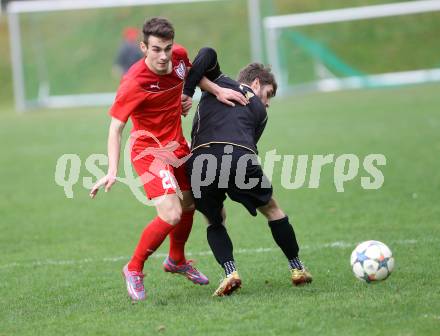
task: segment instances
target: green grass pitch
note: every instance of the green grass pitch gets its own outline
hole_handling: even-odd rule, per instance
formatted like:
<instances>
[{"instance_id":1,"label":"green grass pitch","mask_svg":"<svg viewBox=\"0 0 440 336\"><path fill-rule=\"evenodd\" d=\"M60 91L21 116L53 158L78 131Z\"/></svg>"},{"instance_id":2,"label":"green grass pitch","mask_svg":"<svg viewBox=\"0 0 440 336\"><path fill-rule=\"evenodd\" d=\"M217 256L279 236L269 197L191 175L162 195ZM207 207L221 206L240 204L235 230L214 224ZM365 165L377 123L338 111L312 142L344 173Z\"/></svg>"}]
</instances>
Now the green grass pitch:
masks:
<instances>
[{"instance_id":1,"label":"green grass pitch","mask_svg":"<svg viewBox=\"0 0 440 336\"><path fill-rule=\"evenodd\" d=\"M204 287L195 286L183 278L164 273L160 266L168 247L167 241L147 263L145 283L149 299L135 306L129 303L120 270L133 250L142 229L154 214L153 209L139 204L125 185L117 184L109 194L100 193L92 202L82 186L82 178L91 175L84 169L84 160L92 153L105 153L108 118L105 109L73 109L16 115L11 108L2 106L0 116L0 227L0 335L312 335L438 335L440 328L439 262L440 180L439 158L440 146L440 85L427 85L383 90L356 91L275 99L269 111L270 119L260 144L260 153L276 148L279 154L355 154L362 158L373 152L386 155L387 165L381 168L385 177L384 186L378 190L365 190L360 187L361 168L359 176L345 184L345 192L337 193L333 184L333 165L324 167L319 189L286 190L281 187L278 166L274 178L275 195L292 220L302 249L301 256L314 275L314 282L308 287L292 288L286 261L273 242L267 224L262 217L252 218L238 205L227 202L228 227L235 245L237 262L244 286L238 294L227 298L211 298L222 274L212 255L205 253L209 248L205 238L205 225L201 215L197 216L187 249L198 262L198 267L210 277L211 283ZM356 280L349 265L349 256L356 243L371 239L383 241L392 249L396 262L395 272L384 282L368 285ZM54 183L55 163L63 153L77 153L83 161L79 183L74 188L74 199L66 199L62 188ZM186 134L192 121L188 117L184 123Z\"/></svg>"}]
</instances>

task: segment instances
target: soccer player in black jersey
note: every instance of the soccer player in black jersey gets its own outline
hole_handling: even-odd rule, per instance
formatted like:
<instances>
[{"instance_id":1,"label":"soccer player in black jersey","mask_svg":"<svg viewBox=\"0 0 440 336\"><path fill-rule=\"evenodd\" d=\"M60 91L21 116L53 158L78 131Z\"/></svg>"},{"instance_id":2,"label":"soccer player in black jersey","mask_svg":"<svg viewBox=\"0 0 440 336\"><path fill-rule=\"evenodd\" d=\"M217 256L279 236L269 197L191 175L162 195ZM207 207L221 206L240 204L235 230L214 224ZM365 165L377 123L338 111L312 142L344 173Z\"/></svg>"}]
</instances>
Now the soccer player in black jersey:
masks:
<instances>
[{"instance_id":1,"label":"soccer player in black jersey","mask_svg":"<svg viewBox=\"0 0 440 336\"><path fill-rule=\"evenodd\" d=\"M183 94L192 98L196 86L204 76L220 87L232 89L241 93L250 101L247 105L228 106L222 103L212 94L204 92L199 103L193 124L191 150L193 154L187 163L187 172L191 177L191 185L196 207L208 220L207 236L208 242L217 261L225 269L226 277L215 292L214 296L228 295L241 286L241 280L237 272L233 255L233 246L224 223L225 217L223 203L227 195L233 200L242 204L254 216L258 215L256 209L266 217L274 239L289 261L292 282L295 286L312 282L312 276L304 267L298 256L299 249L293 228L288 218L272 196L272 187L257 160L257 143L266 125L267 119L266 109L269 105L270 99L276 95L277 84L271 70L258 63L252 63L241 70L236 81L221 73L215 50L210 48L202 48L196 57L185 83Z\"/></svg>"}]
</instances>

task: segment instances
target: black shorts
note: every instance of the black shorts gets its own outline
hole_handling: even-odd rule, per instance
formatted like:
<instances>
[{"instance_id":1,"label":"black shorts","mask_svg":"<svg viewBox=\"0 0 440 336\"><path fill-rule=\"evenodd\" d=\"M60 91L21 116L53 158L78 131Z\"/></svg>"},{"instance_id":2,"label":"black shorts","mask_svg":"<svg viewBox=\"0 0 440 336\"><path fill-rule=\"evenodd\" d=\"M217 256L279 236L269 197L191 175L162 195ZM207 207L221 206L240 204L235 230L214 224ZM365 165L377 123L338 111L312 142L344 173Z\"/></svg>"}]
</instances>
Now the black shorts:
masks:
<instances>
[{"instance_id":1,"label":"black shorts","mask_svg":"<svg viewBox=\"0 0 440 336\"><path fill-rule=\"evenodd\" d=\"M187 172L190 178L196 209L205 215L211 224L221 224L222 221L221 212L227 194L232 200L242 204L253 216L257 215L257 208L266 205L270 200L272 196L272 186L265 176L255 154L249 150L236 146L221 144L212 144L205 147L201 147L195 150L190 158L186 163Z\"/></svg>"}]
</instances>

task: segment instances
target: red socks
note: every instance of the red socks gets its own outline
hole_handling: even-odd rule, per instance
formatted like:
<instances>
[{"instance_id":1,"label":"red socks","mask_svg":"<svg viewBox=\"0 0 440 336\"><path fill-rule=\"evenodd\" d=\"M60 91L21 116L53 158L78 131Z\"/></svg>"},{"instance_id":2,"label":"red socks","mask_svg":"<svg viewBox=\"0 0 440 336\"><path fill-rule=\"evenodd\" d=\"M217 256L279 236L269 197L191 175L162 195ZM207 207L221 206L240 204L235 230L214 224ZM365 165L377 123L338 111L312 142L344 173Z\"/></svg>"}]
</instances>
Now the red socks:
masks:
<instances>
[{"instance_id":1,"label":"red socks","mask_svg":"<svg viewBox=\"0 0 440 336\"><path fill-rule=\"evenodd\" d=\"M151 254L160 246L174 226L164 221L160 217L156 217L147 225L142 234L139 242L134 252L133 256L128 265L128 270L141 272L143 269L144 263ZM182 220L177 224L177 226L181 224ZM192 222L192 215L191 217L191 224ZM184 215L182 215L183 220Z\"/></svg>"},{"instance_id":2,"label":"red socks","mask_svg":"<svg viewBox=\"0 0 440 336\"><path fill-rule=\"evenodd\" d=\"M184 247L191 231L193 222L194 210L186 212L183 212L179 223L174 226L164 221L158 216L147 225L142 234L138 244L128 265L128 270L141 272L147 259L162 243L168 234L170 235L170 246L169 257L177 264L182 264L186 261L184 253Z\"/></svg>"},{"instance_id":3,"label":"red socks","mask_svg":"<svg viewBox=\"0 0 440 336\"><path fill-rule=\"evenodd\" d=\"M177 264L182 264L186 262L184 251L184 248L187 241L192 228L194 212L194 210L186 212L183 212L180 221L170 233L170 246L169 255L172 260Z\"/></svg>"}]
</instances>

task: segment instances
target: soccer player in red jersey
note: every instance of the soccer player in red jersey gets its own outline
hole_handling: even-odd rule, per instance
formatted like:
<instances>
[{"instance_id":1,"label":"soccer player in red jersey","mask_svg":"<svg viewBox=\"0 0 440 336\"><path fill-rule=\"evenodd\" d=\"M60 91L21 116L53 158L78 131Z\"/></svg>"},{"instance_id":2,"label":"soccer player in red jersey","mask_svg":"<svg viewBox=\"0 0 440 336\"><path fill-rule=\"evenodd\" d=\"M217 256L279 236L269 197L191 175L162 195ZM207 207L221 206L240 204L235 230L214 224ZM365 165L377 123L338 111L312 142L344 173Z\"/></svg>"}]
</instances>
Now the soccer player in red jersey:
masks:
<instances>
[{"instance_id":1,"label":"soccer player in red jersey","mask_svg":"<svg viewBox=\"0 0 440 336\"><path fill-rule=\"evenodd\" d=\"M109 166L107 175L98 181L91 190L90 195L93 199L101 186L108 192L116 180L120 152L121 134L129 117L134 125L131 134L131 161L136 171L142 180L147 197L155 202L157 216L146 226L130 261L124 266L123 271L129 296L135 301L145 300L145 292L142 273L145 261L158 248L169 234L170 240L169 256L165 260L163 265L166 272L181 274L194 283L202 285L208 284L208 278L191 265L191 261L185 259L184 248L192 227L194 211L194 204L184 166L178 161L190 153L187 143L182 133L181 115L186 115L192 104L190 99L182 100L183 82L191 64L184 48L174 43L174 28L168 20L163 18L153 18L145 22L143 29L143 40L139 45L145 57L133 65L122 79L113 104L110 110L111 120L108 139L108 148ZM233 100L246 104L242 95L236 95L232 91L226 91L215 84L206 80L201 86L217 95L218 99L231 105Z\"/></svg>"}]
</instances>

